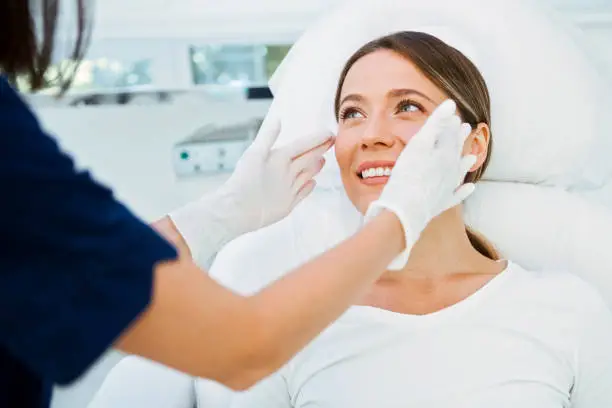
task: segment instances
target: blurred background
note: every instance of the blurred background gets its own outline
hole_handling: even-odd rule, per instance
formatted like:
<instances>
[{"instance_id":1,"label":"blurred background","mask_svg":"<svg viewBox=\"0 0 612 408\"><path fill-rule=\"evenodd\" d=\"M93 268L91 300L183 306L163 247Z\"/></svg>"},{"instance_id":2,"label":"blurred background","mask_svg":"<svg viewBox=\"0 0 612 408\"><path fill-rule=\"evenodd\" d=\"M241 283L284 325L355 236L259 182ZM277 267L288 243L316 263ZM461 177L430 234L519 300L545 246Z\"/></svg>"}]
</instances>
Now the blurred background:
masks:
<instances>
[{"instance_id":1,"label":"blurred background","mask_svg":"<svg viewBox=\"0 0 612 408\"><path fill-rule=\"evenodd\" d=\"M45 125L59 140L63 147L76 155L79 165L91 170L98 179L114 188L116 194L144 219L151 220L219 185L226 177L245 147L253 137L270 103L270 95L266 83L297 37L314 19L339 0L99 0L95 28L89 53L79 69L74 88L63 98L57 100L53 88L30 97ZM550 2L567 18L584 30L592 44L612 63L612 0L532 0Z\"/></svg>"}]
</instances>

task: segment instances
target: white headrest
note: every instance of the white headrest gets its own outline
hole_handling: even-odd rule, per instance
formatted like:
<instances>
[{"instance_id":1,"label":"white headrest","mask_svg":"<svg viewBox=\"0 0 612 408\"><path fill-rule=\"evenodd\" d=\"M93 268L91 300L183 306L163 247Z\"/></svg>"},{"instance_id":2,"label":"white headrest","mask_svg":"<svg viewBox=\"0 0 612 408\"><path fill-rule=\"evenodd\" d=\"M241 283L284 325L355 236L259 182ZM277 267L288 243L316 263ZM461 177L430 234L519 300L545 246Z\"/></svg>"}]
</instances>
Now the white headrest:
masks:
<instances>
[{"instance_id":1,"label":"white headrest","mask_svg":"<svg viewBox=\"0 0 612 408\"><path fill-rule=\"evenodd\" d=\"M298 40L271 80L270 85L282 113L284 130L279 142L283 143L305 132L335 128L333 100L341 70L349 57L364 44L386 34L407 30L428 32L460 50L476 64L487 81L492 99L492 129L495 146L486 179L544 184L578 188L599 187L612 177L612 162L606 158L612 148L612 104L606 79L588 53L588 46L581 33L561 19L556 18L554 12L529 1L480 0L376 1L348 1L320 20ZM332 165L326 172L335 171Z\"/></svg>"},{"instance_id":2,"label":"white headrest","mask_svg":"<svg viewBox=\"0 0 612 408\"><path fill-rule=\"evenodd\" d=\"M612 254L609 247L612 242L612 209L559 188L537 186L519 183L481 182L473 195L468 200L465 205L466 223L482 233L495 244L504 257L511 259L532 270L558 270L569 271L594 285L604 296L612 308Z\"/></svg>"}]
</instances>

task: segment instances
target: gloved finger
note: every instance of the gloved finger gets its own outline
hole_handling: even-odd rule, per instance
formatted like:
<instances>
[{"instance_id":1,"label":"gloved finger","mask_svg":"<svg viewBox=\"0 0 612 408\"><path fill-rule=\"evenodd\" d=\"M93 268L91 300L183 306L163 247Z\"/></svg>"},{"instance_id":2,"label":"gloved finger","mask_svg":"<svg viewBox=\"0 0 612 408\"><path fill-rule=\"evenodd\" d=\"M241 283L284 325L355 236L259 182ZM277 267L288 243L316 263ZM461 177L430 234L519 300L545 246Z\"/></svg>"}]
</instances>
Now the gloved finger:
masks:
<instances>
[{"instance_id":1,"label":"gloved finger","mask_svg":"<svg viewBox=\"0 0 612 408\"><path fill-rule=\"evenodd\" d=\"M455 115L456 105L454 101L450 99L447 99L435 109L431 115L427 119L425 123L417 133L410 141L410 145L414 143L415 147L432 148L436 143L440 135L442 129L448 125L448 121Z\"/></svg>"},{"instance_id":2,"label":"gloved finger","mask_svg":"<svg viewBox=\"0 0 612 408\"><path fill-rule=\"evenodd\" d=\"M307 137L301 138L288 145L281 148L282 154L291 159L296 159L304 155L307 155L313 153L321 155L318 150L323 149L323 153L327 151L333 144L333 136L328 132L320 132Z\"/></svg>"},{"instance_id":3,"label":"gloved finger","mask_svg":"<svg viewBox=\"0 0 612 408\"><path fill-rule=\"evenodd\" d=\"M453 114L448 118L443 123L439 125L439 129L437 133L437 139L435 142L435 146L442 150L443 150L454 155L458 154L459 150L459 145L458 134L461 139L464 133L464 129L462 126L461 120L457 115Z\"/></svg>"},{"instance_id":4,"label":"gloved finger","mask_svg":"<svg viewBox=\"0 0 612 408\"><path fill-rule=\"evenodd\" d=\"M293 185L293 190L297 193L300 189L317 175L321 171L325 164L325 158L321 158L298 173L294 180Z\"/></svg>"},{"instance_id":5,"label":"gloved finger","mask_svg":"<svg viewBox=\"0 0 612 408\"><path fill-rule=\"evenodd\" d=\"M460 129L458 136L459 136L457 141L458 145L458 152L462 152L465 145L465 142L472 132L472 128L470 124L466 123L462 123Z\"/></svg>"},{"instance_id":6,"label":"gloved finger","mask_svg":"<svg viewBox=\"0 0 612 408\"><path fill-rule=\"evenodd\" d=\"M314 180L310 180L298 191L292 204L292 208L294 208L313 191L316 186L316 181Z\"/></svg>"},{"instance_id":7,"label":"gloved finger","mask_svg":"<svg viewBox=\"0 0 612 408\"><path fill-rule=\"evenodd\" d=\"M461 159L460 165L460 169L461 177L463 178L470 170L475 164L477 161L477 156L475 155L470 154L465 156Z\"/></svg>"},{"instance_id":8,"label":"gloved finger","mask_svg":"<svg viewBox=\"0 0 612 408\"><path fill-rule=\"evenodd\" d=\"M333 142L327 142L308 152L292 160L290 167L291 175L295 176L306 168L310 166L314 163L317 163L329 149L333 144Z\"/></svg>"},{"instance_id":9,"label":"gloved finger","mask_svg":"<svg viewBox=\"0 0 612 408\"><path fill-rule=\"evenodd\" d=\"M281 130L281 122L279 117L272 112L270 112L265 118L251 146L252 149L263 151L269 151L277 140Z\"/></svg>"},{"instance_id":10,"label":"gloved finger","mask_svg":"<svg viewBox=\"0 0 612 408\"><path fill-rule=\"evenodd\" d=\"M466 183L457 189L453 197L454 199L455 206L460 204L465 200L475 191L476 187L474 183Z\"/></svg>"},{"instance_id":11,"label":"gloved finger","mask_svg":"<svg viewBox=\"0 0 612 408\"><path fill-rule=\"evenodd\" d=\"M461 185L463 182L467 174L477 161L477 156L473 155L467 155L462 157L459 165L459 172L458 176L457 185Z\"/></svg>"},{"instance_id":12,"label":"gloved finger","mask_svg":"<svg viewBox=\"0 0 612 408\"><path fill-rule=\"evenodd\" d=\"M463 123L461 126L461 131L459 135L459 143L462 148L464 146L467 139L473 130L471 125L468 123Z\"/></svg>"}]
</instances>

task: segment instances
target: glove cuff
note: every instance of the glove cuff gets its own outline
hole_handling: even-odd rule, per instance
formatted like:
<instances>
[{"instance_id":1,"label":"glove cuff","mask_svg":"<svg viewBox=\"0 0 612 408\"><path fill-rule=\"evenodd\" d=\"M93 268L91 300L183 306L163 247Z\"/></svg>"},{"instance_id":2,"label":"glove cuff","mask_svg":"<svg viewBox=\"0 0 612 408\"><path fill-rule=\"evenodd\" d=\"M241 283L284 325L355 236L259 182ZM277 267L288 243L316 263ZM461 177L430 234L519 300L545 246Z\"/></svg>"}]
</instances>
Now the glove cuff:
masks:
<instances>
[{"instance_id":1,"label":"glove cuff","mask_svg":"<svg viewBox=\"0 0 612 408\"><path fill-rule=\"evenodd\" d=\"M224 214L226 207L222 194L214 193L187 204L170 213L169 216L178 231L185 241L194 259L199 266L209 268L218 252L228 243L242 233L234 230L230 226L231 220Z\"/></svg>"},{"instance_id":2,"label":"glove cuff","mask_svg":"<svg viewBox=\"0 0 612 408\"><path fill-rule=\"evenodd\" d=\"M397 257L392 260L387 269L391 271L398 271L404 268L408 262L411 251L419 236L421 230L417 229L411 228L411 223L404 217L403 212L394 206L380 201L374 201L369 206L365 216L365 222L367 222L378 215L384 210L390 211L397 216L403 228L406 247Z\"/></svg>"}]
</instances>

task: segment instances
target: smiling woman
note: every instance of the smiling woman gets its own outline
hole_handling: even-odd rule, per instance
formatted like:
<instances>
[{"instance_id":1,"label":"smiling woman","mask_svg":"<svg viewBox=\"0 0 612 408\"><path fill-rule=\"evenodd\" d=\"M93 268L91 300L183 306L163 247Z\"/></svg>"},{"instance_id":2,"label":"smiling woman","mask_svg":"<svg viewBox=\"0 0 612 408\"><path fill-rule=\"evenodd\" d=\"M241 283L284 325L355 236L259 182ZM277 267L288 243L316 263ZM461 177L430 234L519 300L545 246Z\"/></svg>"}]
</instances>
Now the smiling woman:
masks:
<instances>
[{"instance_id":1,"label":"smiling woman","mask_svg":"<svg viewBox=\"0 0 612 408\"><path fill-rule=\"evenodd\" d=\"M339 131L336 143L336 155L347 194L357 209L364 213L369 203L376 199L390 174L394 162L411 137L415 135L435 108L448 97L457 103L458 113L464 122L468 123L475 129L466 142L464 153L475 154L479 158L464 181L477 182L482 177L490 158L493 144L490 127L490 99L485 80L472 62L457 50L433 36L419 32L402 32L370 42L358 50L347 62L341 74L335 100L335 110L339 124ZM481 254L491 259L498 259L499 255L492 244L474 230L466 229L471 244ZM449 213L461 216L451 209Z\"/></svg>"}]
</instances>

